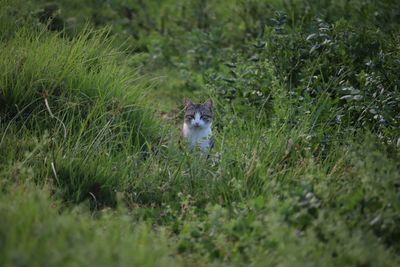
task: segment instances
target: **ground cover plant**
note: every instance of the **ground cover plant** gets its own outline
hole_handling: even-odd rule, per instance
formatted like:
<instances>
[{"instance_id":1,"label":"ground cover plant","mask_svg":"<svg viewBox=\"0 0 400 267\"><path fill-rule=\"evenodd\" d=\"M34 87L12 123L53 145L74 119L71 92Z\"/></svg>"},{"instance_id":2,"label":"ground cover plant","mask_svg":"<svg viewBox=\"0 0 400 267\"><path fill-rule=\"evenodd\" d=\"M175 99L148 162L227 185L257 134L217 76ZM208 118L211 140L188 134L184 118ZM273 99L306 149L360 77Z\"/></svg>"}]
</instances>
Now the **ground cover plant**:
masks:
<instances>
[{"instance_id":1,"label":"ground cover plant","mask_svg":"<svg viewBox=\"0 0 400 267\"><path fill-rule=\"evenodd\" d=\"M400 79L400 4L395 0L317 1L278 1L266 0L218 1L94 1L0 0L0 265L5 266L128 266L398 266L400 262ZM212 97L214 105L214 122L215 146L208 160L188 152L179 137L184 95L198 102Z\"/></svg>"}]
</instances>

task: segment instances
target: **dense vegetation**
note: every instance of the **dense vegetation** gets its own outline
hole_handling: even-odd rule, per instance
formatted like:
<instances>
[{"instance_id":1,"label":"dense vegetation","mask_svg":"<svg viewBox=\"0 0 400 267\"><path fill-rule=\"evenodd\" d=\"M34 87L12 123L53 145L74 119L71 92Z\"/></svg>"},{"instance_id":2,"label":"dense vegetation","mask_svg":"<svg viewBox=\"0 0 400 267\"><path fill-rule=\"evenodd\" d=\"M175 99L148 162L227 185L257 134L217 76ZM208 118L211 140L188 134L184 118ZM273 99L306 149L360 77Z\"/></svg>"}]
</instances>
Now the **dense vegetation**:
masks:
<instances>
[{"instance_id":1,"label":"dense vegetation","mask_svg":"<svg viewBox=\"0 0 400 267\"><path fill-rule=\"evenodd\" d=\"M160 1L30 0L0 0L0 266L209 266L400 266L400 3L396 0L319 1L315 0ZM214 131L216 143L209 160L187 152L179 137L179 127L182 121L182 102L184 95L201 102L210 96L214 102Z\"/></svg>"}]
</instances>

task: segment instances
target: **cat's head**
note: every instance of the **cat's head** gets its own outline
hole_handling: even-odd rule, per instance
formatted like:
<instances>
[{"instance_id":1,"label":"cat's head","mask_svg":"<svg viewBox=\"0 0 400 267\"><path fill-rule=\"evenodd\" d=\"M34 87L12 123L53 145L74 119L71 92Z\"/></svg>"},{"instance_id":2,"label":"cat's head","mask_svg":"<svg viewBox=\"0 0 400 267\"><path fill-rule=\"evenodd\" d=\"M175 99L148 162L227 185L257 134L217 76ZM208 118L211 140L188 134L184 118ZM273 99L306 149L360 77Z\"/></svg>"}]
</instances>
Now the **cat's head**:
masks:
<instances>
[{"instance_id":1,"label":"cat's head","mask_svg":"<svg viewBox=\"0 0 400 267\"><path fill-rule=\"evenodd\" d=\"M193 103L190 99L186 99L184 100L185 112L184 123L188 125L190 129L203 129L211 126L213 116L212 109L212 100L208 99L205 103L201 104L197 104Z\"/></svg>"}]
</instances>

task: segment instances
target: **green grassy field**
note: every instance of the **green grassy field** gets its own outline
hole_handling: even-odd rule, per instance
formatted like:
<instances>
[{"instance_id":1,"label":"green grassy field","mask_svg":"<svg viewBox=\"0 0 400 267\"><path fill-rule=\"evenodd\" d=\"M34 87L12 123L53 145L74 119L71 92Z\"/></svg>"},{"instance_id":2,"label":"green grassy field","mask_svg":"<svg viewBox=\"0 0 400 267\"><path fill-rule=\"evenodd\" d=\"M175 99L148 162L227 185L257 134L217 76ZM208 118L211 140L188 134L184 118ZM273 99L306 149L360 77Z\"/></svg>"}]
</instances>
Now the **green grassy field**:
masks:
<instances>
[{"instance_id":1,"label":"green grassy field","mask_svg":"<svg viewBox=\"0 0 400 267\"><path fill-rule=\"evenodd\" d=\"M400 4L396 0L283 1L263 0L221 1L127 1L63 0L52 2L44 0L0 0L0 266L400 266L400 10ZM184 96L199 102L211 97L214 103L214 133L216 144L208 160L188 152L180 138Z\"/></svg>"}]
</instances>

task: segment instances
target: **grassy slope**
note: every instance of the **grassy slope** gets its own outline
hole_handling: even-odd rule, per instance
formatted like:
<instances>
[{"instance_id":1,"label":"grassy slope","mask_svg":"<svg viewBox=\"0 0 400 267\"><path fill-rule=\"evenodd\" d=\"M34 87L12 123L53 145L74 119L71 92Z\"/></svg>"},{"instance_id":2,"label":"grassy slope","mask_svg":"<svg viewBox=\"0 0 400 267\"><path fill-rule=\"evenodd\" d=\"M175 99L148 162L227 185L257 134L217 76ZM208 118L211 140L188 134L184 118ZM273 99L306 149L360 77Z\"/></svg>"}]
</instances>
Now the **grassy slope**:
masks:
<instances>
[{"instance_id":1,"label":"grassy slope","mask_svg":"<svg viewBox=\"0 0 400 267\"><path fill-rule=\"evenodd\" d=\"M16 2L3 1L13 12L1 11L2 30L0 92L0 180L1 192L0 217L3 222L0 227L0 264L41 266L104 265L176 266L180 265L305 266L399 266L399 262L399 152L393 143L398 132L387 130L382 139L381 128L358 128L354 132L346 120L339 126L331 124L332 113L338 112L338 104L329 88L339 80L321 81L332 73L324 65L331 55L329 49L316 58L302 58L305 66L297 71L308 78L312 68L322 92L315 98L305 95L299 103L293 95L302 87L301 80L286 72L296 51L284 36L290 36L296 42L296 31L282 36L272 34L278 29L268 28L272 40L262 52L253 47L260 22L256 19L260 6L254 1L246 2L247 9L236 3L233 8L241 20L232 22L220 3L203 5L193 0L172 22L167 16L167 33L160 31L162 17L184 7L166 1L158 10L157 5L149 5L141 18L140 5L131 7L138 19L127 24L111 7L96 8L87 1L80 12L98 24L115 22L112 31L137 30L134 48L125 43L128 48L141 53L133 58L118 50L103 31L71 32L63 36L34 25L37 21ZM153 115L162 111L172 112L172 122L179 121L177 110L183 94L205 99L205 94L214 96L216 118L216 151L209 162L183 152L177 143L176 130ZM342 50L350 55L346 64L358 68L355 51ZM225 94L233 85L243 98ZM74 4L65 13L64 20L76 12ZM232 70L223 66L228 60L237 66ZM273 45L289 45L277 53ZM15 9L19 10L21 19L14 22ZM233 71L238 78L233 81L226 78ZM255 54L261 61L247 60ZM393 77L388 85L398 83ZM81 23L77 16L73 23Z\"/></svg>"}]
</instances>

